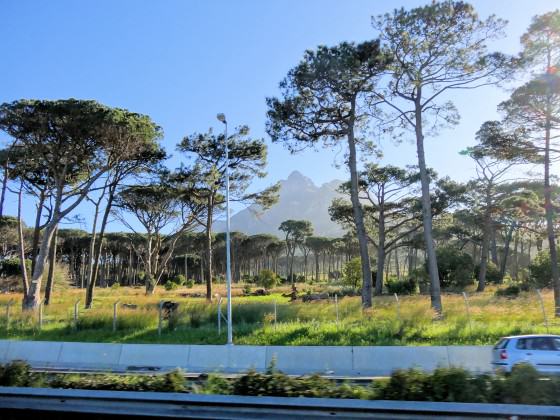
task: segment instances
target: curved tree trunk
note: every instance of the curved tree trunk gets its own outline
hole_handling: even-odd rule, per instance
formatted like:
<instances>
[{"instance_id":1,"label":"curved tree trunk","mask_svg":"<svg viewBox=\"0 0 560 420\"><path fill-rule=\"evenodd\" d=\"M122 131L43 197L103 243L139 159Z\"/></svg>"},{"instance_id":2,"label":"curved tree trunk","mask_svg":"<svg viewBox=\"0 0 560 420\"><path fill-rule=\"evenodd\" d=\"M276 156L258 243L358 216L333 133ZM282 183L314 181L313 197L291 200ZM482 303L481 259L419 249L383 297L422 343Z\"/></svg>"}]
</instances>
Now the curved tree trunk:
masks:
<instances>
[{"instance_id":1,"label":"curved tree trunk","mask_svg":"<svg viewBox=\"0 0 560 420\"><path fill-rule=\"evenodd\" d=\"M375 294L378 295L382 295L383 289L383 274L385 266L385 223L383 211L380 205L380 210L378 226L378 232L379 240L378 238L377 261L377 270L376 275Z\"/></svg>"},{"instance_id":2,"label":"curved tree trunk","mask_svg":"<svg viewBox=\"0 0 560 420\"><path fill-rule=\"evenodd\" d=\"M49 251L49 265L47 281L45 291L44 305L49 305L52 291L54 284L54 277L56 262L57 239L58 235L58 225L55 229L51 243Z\"/></svg>"},{"instance_id":3,"label":"curved tree trunk","mask_svg":"<svg viewBox=\"0 0 560 420\"><path fill-rule=\"evenodd\" d=\"M22 207L22 198L23 182L21 182L20 187L18 194L18 207L17 218L18 240L18 249L20 261L21 270L22 274L22 286L24 299L28 295L29 283L27 268L25 262L25 248L23 230L23 226L21 213Z\"/></svg>"}]
</instances>

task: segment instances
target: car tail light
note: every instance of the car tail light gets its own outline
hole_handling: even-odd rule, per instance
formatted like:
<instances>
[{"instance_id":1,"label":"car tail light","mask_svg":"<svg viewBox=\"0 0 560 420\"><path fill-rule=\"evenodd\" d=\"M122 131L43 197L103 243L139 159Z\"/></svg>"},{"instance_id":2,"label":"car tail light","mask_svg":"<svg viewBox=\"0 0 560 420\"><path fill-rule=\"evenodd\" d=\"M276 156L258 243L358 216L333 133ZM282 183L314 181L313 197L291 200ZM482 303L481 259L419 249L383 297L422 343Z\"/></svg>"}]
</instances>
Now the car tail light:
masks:
<instances>
[{"instance_id":1,"label":"car tail light","mask_svg":"<svg viewBox=\"0 0 560 420\"><path fill-rule=\"evenodd\" d=\"M502 360L506 360L508 358L507 351L505 350L501 350L500 355L500 359Z\"/></svg>"}]
</instances>

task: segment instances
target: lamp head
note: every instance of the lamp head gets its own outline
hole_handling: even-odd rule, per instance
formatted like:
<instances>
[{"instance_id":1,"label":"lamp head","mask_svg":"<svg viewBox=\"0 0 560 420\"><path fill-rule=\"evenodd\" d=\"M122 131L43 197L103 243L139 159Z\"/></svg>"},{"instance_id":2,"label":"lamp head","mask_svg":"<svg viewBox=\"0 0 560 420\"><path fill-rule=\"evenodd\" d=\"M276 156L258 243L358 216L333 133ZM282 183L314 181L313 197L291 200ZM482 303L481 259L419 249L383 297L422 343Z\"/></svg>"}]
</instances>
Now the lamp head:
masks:
<instances>
[{"instance_id":1,"label":"lamp head","mask_svg":"<svg viewBox=\"0 0 560 420\"><path fill-rule=\"evenodd\" d=\"M217 114L217 119L221 122L225 124L227 123L225 115L226 114L220 113Z\"/></svg>"}]
</instances>

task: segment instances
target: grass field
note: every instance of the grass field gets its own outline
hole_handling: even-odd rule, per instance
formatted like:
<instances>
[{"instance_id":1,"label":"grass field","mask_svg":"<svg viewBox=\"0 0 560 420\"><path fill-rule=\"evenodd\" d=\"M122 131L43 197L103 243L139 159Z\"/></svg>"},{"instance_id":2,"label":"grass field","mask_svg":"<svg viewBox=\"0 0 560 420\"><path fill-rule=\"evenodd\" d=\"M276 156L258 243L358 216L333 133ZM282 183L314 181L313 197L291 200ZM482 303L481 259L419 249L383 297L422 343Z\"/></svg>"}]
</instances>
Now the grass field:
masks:
<instances>
[{"instance_id":1,"label":"grass field","mask_svg":"<svg viewBox=\"0 0 560 420\"><path fill-rule=\"evenodd\" d=\"M299 300L293 303L281 295L288 289L278 289L268 296L242 296L242 286L235 286L233 303L234 343L239 344L270 345L424 345L491 344L506 335L547 332L537 293L527 292L514 299L495 297L493 289L481 294L469 293L470 323L462 294L447 294L443 295L444 319L436 320L430 308L429 296L401 296L398 311L394 296L374 297L374 309L362 312L359 297L338 298L338 306L333 300L303 303ZM145 296L142 288L97 289L93 308L86 311L80 303L77 326L73 321L74 301L85 298L82 290L69 289L55 292L50 305L44 308L42 329L38 323L38 314L21 314L21 294L4 294L0 296L0 338L32 340L145 343L222 344L226 341L225 321L219 336L217 326L217 301L208 304L203 298L185 296L185 294L203 293L202 286L196 286L192 289L159 290L152 296ZM158 303L161 299L179 302L179 312L169 321L163 321L162 335L158 335ZM551 291L543 291L550 332L560 334L560 324L553 317L553 297ZM113 303L118 299L123 304L135 304L137 308L131 310L119 305L117 319L117 331L113 332ZM11 299L15 303L11 306L9 329L6 320L6 305ZM216 292L225 295L224 285L216 285ZM276 323L274 319L274 301L277 309ZM310 286L300 285L298 290L304 290ZM225 300L221 307L225 314Z\"/></svg>"}]
</instances>

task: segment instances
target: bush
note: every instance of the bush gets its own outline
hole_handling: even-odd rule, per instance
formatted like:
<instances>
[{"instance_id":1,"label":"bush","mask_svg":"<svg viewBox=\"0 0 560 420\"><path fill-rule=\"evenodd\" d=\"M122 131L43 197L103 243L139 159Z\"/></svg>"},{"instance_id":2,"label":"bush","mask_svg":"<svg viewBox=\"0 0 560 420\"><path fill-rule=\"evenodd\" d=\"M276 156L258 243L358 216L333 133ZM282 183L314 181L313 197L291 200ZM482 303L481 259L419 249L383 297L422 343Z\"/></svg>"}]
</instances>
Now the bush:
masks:
<instances>
[{"instance_id":1,"label":"bush","mask_svg":"<svg viewBox=\"0 0 560 420\"><path fill-rule=\"evenodd\" d=\"M191 288L194 287L195 282L193 278L186 280L185 285L187 288Z\"/></svg>"},{"instance_id":2,"label":"bush","mask_svg":"<svg viewBox=\"0 0 560 420\"><path fill-rule=\"evenodd\" d=\"M116 290L120 288L120 284L117 282L113 283L110 287L112 288L110 289Z\"/></svg>"},{"instance_id":3,"label":"bush","mask_svg":"<svg viewBox=\"0 0 560 420\"><path fill-rule=\"evenodd\" d=\"M400 280L400 281L396 278L392 276L386 283L388 293L393 294L397 293L399 295L411 295L417 293L417 285L413 277L406 280Z\"/></svg>"},{"instance_id":4,"label":"bush","mask_svg":"<svg viewBox=\"0 0 560 420\"><path fill-rule=\"evenodd\" d=\"M520 294L521 290L521 287L517 285L511 285L507 287L502 289L498 289L495 293L496 296L501 297L516 297Z\"/></svg>"},{"instance_id":5,"label":"bush","mask_svg":"<svg viewBox=\"0 0 560 420\"><path fill-rule=\"evenodd\" d=\"M342 271L342 283L347 286L356 289L362 280L362 276L361 259L358 257L356 257L344 264Z\"/></svg>"},{"instance_id":6,"label":"bush","mask_svg":"<svg viewBox=\"0 0 560 420\"><path fill-rule=\"evenodd\" d=\"M170 280L168 280L164 285L165 290L170 291L175 290L179 288L179 284L174 282Z\"/></svg>"},{"instance_id":7,"label":"bush","mask_svg":"<svg viewBox=\"0 0 560 420\"><path fill-rule=\"evenodd\" d=\"M454 287L462 289L464 287L473 283L473 278L474 266L472 258L470 255L452 247L441 247L436 250L439 275L442 287Z\"/></svg>"},{"instance_id":8,"label":"bush","mask_svg":"<svg viewBox=\"0 0 560 420\"><path fill-rule=\"evenodd\" d=\"M12 276L21 275L21 267L19 258L7 258L9 259L0 260L0 275L5 276ZM29 274L31 271L31 260L25 260L26 267Z\"/></svg>"},{"instance_id":9,"label":"bush","mask_svg":"<svg viewBox=\"0 0 560 420\"><path fill-rule=\"evenodd\" d=\"M486 283L498 284L502 280L500 271L496 264L491 261L487 261L486 276ZM474 278L478 278L478 274L480 270L480 264L477 264L474 271Z\"/></svg>"},{"instance_id":10,"label":"bush","mask_svg":"<svg viewBox=\"0 0 560 420\"><path fill-rule=\"evenodd\" d=\"M271 289L276 286L279 282L279 278L276 273L270 270L265 269L260 272L257 278L257 284L267 290Z\"/></svg>"},{"instance_id":11,"label":"bush","mask_svg":"<svg viewBox=\"0 0 560 420\"><path fill-rule=\"evenodd\" d=\"M186 283L186 279L184 275L180 274L176 276L169 280L167 280L180 286L184 285Z\"/></svg>"},{"instance_id":12,"label":"bush","mask_svg":"<svg viewBox=\"0 0 560 420\"><path fill-rule=\"evenodd\" d=\"M552 272L550 256L549 251L545 250L538 253L534 260L533 260L529 266L529 284L533 287L539 288L550 287L552 280Z\"/></svg>"}]
</instances>

